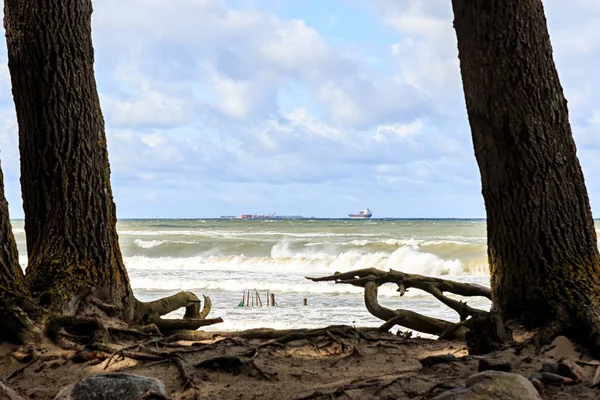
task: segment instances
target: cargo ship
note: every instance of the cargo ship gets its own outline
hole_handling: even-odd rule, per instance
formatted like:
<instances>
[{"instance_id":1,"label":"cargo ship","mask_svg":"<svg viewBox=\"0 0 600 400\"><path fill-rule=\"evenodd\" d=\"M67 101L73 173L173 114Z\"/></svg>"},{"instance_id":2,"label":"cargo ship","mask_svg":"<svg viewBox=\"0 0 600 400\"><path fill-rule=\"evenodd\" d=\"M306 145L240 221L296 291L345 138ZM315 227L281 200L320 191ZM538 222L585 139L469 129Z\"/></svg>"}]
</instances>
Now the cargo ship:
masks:
<instances>
[{"instance_id":1,"label":"cargo ship","mask_svg":"<svg viewBox=\"0 0 600 400\"><path fill-rule=\"evenodd\" d=\"M354 219L369 219L373 216L372 215L371 211L367 208L366 210L361 211L357 214L349 214L349 218Z\"/></svg>"},{"instance_id":2,"label":"cargo ship","mask_svg":"<svg viewBox=\"0 0 600 400\"><path fill-rule=\"evenodd\" d=\"M243 214L235 216L231 215L225 215L220 217L221 219L236 220L305 220L316 219L316 217L306 217L299 215L290 215L278 216L273 213L271 214Z\"/></svg>"}]
</instances>

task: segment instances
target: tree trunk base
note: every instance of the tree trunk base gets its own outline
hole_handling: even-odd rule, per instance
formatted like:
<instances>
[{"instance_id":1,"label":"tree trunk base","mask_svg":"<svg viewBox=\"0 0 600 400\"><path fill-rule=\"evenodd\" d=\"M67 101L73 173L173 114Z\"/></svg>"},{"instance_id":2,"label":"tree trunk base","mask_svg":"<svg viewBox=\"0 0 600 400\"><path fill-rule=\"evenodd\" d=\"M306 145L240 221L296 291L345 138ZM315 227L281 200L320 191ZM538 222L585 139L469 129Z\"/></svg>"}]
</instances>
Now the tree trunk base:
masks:
<instances>
[{"instance_id":1,"label":"tree trunk base","mask_svg":"<svg viewBox=\"0 0 600 400\"><path fill-rule=\"evenodd\" d=\"M471 318L468 331L465 336L466 343L470 354L475 355L487 354L491 352L499 349L511 343L513 339L511 331L505 325L500 315L494 312L483 314L477 314Z\"/></svg>"}]
</instances>

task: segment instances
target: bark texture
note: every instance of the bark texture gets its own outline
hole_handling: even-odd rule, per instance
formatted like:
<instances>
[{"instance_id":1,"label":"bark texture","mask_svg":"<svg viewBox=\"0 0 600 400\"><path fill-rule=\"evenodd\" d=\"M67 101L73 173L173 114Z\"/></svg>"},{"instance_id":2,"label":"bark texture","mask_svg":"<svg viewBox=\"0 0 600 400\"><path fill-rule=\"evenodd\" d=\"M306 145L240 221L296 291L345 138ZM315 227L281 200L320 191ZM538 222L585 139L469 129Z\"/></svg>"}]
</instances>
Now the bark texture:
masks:
<instances>
[{"instance_id":1,"label":"bark texture","mask_svg":"<svg viewBox=\"0 0 600 400\"><path fill-rule=\"evenodd\" d=\"M23 273L18 261L18 253L16 243L12 231L9 215L8 204L5 197L4 189L3 174L0 167L0 291L18 291L22 292L24 289L24 282Z\"/></svg>"},{"instance_id":2,"label":"bark texture","mask_svg":"<svg viewBox=\"0 0 600 400\"><path fill-rule=\"evenodd\" d=\"M25 286L23 274L22 270L18 262L18 253L9 218L8 205L5 197L2 171L0 167L0 341L22 342L22 336L24 332L29 326L29 319L22 308L27 298L27 290Z\"/></svg>"},{"instance_id":3,"label":"bark texture","mask_svg":"<svg viewBox=\"0 0 600 400\"><path fill-rule=\"evenodd\" d=\"M110 172L104 122L100 106L93 69L94 56L91 32L92 0L5 0L5 24L10 72L19 128L19 142L21 157L21 182L24 205L28 260L26 283L31 293L41 305L66 316L93 314L117 318L131 324L155 323L160 329L193 329L220 321L204 319L210 310L210 299L206 298L205 309L200 313L200 300L193 293L185 292L149 303L141 303L134 298L119 247L116 226L116 212L110 184ZM187 308L184 319L163 321L160 316L182 307Z\"/></svg>"},{"instance_id":4,"label":"bark texture","mask_svg":"<svg viewBox=\"0 0 600 400\"><path fill-rule=\"evenodd\" d=\"M90 294L103 301L122 307L124 317L132 315L133 296L118 244L115 207L112 195L104 123L96 87L93 68L94 57L91 34L91 0L4 0L5 24L9 64L19 129L19 142L21 158L21 178L28 256L27 278L32 294L40 297L42 303L66 314L76 314L84 305L82 300Z\"/></svg>"},{"instance_id":5,"label":"bark texture","mask_svg":"<svg viewBox=\"0 0 600 400\"><path fill-rule=\"evenodd\" d=\"M565 329L583 339L600 353L600 326L597 309L600 304L600 261L590 205L569 122L567 105L554 62L542 1L536 0L452 0L453 5L462 79L476 157L480 170L487 217L489 263L491 270L492 297L495 305L506 319L519 319L530 327L546 326L552 334Z\"/></svg>"}]
</instances>

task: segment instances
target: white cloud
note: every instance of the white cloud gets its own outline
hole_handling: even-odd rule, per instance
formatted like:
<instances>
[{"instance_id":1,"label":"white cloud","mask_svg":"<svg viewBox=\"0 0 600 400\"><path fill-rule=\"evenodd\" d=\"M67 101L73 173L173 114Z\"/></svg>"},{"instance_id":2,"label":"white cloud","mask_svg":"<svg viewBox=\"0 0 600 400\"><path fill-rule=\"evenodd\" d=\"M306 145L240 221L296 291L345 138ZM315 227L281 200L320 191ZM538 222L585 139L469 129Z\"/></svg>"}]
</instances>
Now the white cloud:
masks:
<instances>
[{"instance_id":1,"label":"white cloud","mask_svg":"<svg viewBox=\"0 0 600 400\"><path fill-rule=\"evenodd\" d=\"M189 98L179 98L156 90L149 87L148 83L143 83L136 93L128 99L122 99L111 98L109 94L102 97L102 104L104 113L110 120L111 125L119 127L141 127L145 126L166 127L171 127L185 124L190 122L195 105L194 100Z\"/></svg>"},{"instance_id":2,"label":"white cloud","mask_svg":"<svg viewBox=\"0 0 600 400\"><path fill-rule=\"evenodd\" d=\"M409 137L417 134L421 132L424 126L423 122L420 119L409 124L403 124L381 125L377 126L376 135L375 133L374 139L379 140L385 140L388 133L392 133L398 139Z\"/></svg>"},{"instance_id":3,"label":"white cloud","mask_svg":"<svg viewBox=\"0 0 600 400\"><path fill-rule=\"evenodd\" d=\"M444 214L483 216L478 170L473 155L461 85L450 1L428 0L332 0L348 7L344 14L327 16L321 31L311 24L312 6L307 3L306 14L296 10L291 18L260 10L268 4L257 2L240 9L223 0L107 0L94 2L93 27L97 80L106 121L114 190L120 215L158 215L164 210L189 214L200 206L211 215L237 213L268 204L274 211L296 213L297 204L312 204L321 211L302 210L308 214L325 215L347 203L361 208L366 203L386 215L432 216L432 206ZM570 103L573 126L586 177L598 172L599 84L596 78L600 8L596 0L582 0L568 5L558 0L545 1L558 68ZM0 155L10 185L18 185L17 128L12 103L8 70L0 65ZM365 21L359 35L349 31L347 17ZM0 48L0 64L6 65L6 52ZM444 195L456 202L437 205ZM286 8L286 2L273 9Z\"/></svg>"},{"instance_id":4,"label":"white cloud","mask_svg":"<svg viewBox=\"0 0 600 400\"><path fill-rule=\"evenodd\" d=\"M141 139L143 143L150 147L156 147L164 145L167 142L165 138L160 134L155 133L153 134L145 134L141 136Z\"/></svg>"}]
</instances>

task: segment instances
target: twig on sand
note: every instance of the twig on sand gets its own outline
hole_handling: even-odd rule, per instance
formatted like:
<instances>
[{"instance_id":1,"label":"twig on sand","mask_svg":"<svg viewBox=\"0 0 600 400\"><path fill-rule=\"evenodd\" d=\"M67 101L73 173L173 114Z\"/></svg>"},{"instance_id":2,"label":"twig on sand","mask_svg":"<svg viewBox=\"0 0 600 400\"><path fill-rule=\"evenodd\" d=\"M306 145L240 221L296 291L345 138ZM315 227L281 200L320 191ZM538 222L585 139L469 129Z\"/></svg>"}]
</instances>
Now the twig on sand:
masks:
<instances>
[{"instance_id":1,"label":"twig on sand","mask_svg":"<svg viewBox=\"0 0 600 400\"><path fill-rule=\"evenodd\" d=\"M19 375L24 372L24 370L31 366L32 365L39 360L39 356L35 356L35 357L24 365L18 368L9 375L5 380L9 380Z\"/></svg>"}]
</instances>

